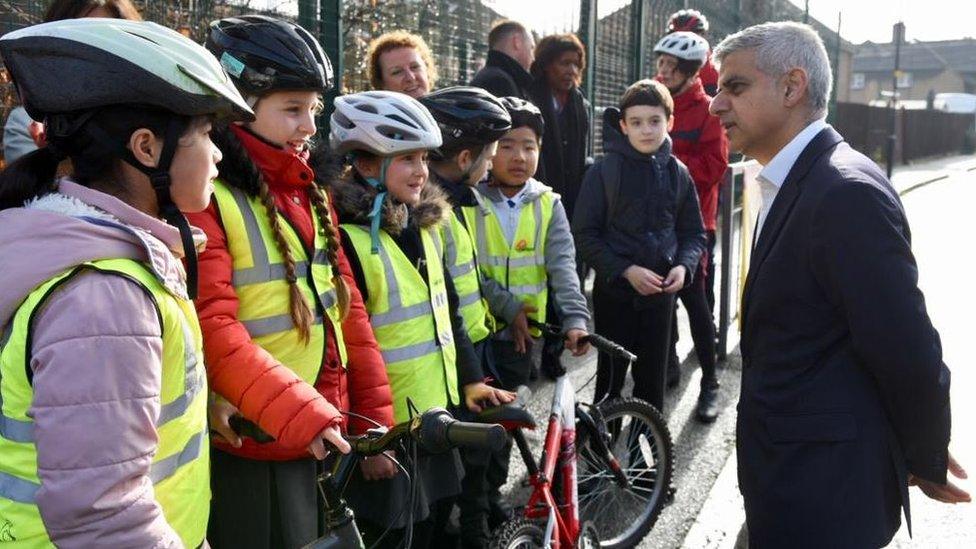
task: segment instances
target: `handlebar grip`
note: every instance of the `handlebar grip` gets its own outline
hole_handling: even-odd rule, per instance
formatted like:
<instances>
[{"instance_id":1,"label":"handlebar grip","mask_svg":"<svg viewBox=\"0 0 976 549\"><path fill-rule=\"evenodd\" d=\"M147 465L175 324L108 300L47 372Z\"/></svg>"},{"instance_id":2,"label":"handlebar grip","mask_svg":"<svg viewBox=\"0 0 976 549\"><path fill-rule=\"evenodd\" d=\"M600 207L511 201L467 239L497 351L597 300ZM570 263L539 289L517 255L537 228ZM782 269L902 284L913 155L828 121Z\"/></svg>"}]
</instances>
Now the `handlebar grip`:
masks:
<instances>
[{"instance_id":1,"label":"handlebar grip","mask_svg":"<svg viewBox=\"0 0 976 549\"><path fill-rule=\"evenodd\" d=\"M264 431L254 423L240 415L233 415L228 420L228 424L239 436L252 438L256 442L260 444L272 443L276 439Z\"/></svg>"},{"instance_id":2,"label":"handlebar grip","mask_svg":"<svg viewBox=\"0 0 976 549\"><path fill-rule=\"evenodd\" d=\"M590 333L586 336L586 340L592 345L598 349L618 358L632 362L636 361L637 357L632 353L620 345L597 334Z\"/></svg>"},{"instance_id":3,"label":"handlebar grip","mask_svg":"<svg viewBox=\"0 0 976 549\"><path fill-rule=\"evenodd\" d=\"M481 449L499 450L503 447L507 439L507 433L501 425L495 424L487 424L456 421L446 426L446 440L454 446Z\"/></svg>"}]
</instances>

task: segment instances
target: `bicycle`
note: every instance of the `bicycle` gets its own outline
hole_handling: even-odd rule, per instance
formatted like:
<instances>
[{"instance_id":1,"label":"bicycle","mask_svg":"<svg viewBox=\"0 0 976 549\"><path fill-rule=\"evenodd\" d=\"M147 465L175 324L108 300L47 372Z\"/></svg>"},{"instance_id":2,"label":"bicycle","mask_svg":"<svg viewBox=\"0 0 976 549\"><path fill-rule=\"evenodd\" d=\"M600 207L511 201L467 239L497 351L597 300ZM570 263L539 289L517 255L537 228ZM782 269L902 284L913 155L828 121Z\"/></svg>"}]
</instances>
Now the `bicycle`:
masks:
<instances>
[{"instance_id":1,"label":"bicycle","mask_svg":"<svg viewBox=\"0 0 976 549\"><path fill-rule=\"evenodd\" d=\"M324 463L323 471L317 479L324 506L326 531L324 536L306 545L304 549L352 549L365 547L353 513L344 500L343 494L356 467L363 457L379 455L394 448L402 441L411 440L424 450L433 453L442 452L457 447L470 447L484 449L500 449L506 441L506 434L502 426L457 421L444 408L433 408L387 430L382 428L369 430L365 435L345 437L352 448L347 455L332 450ZM240 416L233 416L230 425L241 436L248 436L258 442L266 443L275 440L256 425Z\"/></svg>"},{"instance_id":2,"label":"bicycle","mask_svg":"<svg viewBox=\"0 0 976 549\"><path fill-rule=\"evenodd\" d=\"M633 547L647 535L672 493L673 448L667 425L659 411L645 401L635 398L615 398L592 404L577 402L571 380L563 373L557 378L542 454L538 462L534 460L522 429L536 429L536 421L524 406L528 388L520 387L518 399L513 403L484 410L477 420L502 425L515 442L528 471L528 482L533 488L521 516L505 522L494 531L490 549L505 549L544 547L556 549L603 547L616 549ZM592 346L616 359L634 361L637 357L619 345L596 334L589 334L586 339ZM561 334L561 327L534 322L539 329L554 335Z\"/></svg>"}]
</instances>

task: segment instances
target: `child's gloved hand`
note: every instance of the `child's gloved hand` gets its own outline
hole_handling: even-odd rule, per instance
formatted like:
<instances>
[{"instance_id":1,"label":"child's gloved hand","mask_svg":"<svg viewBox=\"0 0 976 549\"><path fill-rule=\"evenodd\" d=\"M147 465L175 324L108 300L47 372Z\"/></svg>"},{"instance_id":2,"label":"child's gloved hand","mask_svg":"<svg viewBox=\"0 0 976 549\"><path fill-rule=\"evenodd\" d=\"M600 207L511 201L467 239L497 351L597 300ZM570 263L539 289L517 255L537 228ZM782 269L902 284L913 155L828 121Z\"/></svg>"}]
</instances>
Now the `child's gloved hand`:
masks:
<instances>
[{"instance_id":1,"label":"child's gloved hand","mask_svg":"<svg viewBox=\"0 0 976 549\"><path fill-rule=\"evenodd\" d=\"M382 454L374 456L366 456L361 460L360 465L364 480L369 481L387 479L392 478L397 475L398 470L393 460L394 456L394 452L388 451Z\"/></svg>"}]
</instances>

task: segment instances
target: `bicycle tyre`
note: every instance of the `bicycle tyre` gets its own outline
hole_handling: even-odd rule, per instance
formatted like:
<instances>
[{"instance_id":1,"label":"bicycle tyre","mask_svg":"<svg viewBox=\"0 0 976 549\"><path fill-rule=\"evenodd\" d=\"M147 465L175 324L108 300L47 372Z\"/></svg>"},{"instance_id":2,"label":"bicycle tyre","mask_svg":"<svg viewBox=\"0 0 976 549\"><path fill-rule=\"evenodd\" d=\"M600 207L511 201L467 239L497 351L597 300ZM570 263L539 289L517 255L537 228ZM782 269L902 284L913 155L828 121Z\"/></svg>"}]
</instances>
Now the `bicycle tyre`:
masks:
<instances>
[{"instance_id":1,"label":"bicycle tyre","mask_svg":"<svg viewBox=\"0 0 976 549\"><path fill-rule=\"evenodd\" d=\"M663 416L650 403L633 397L608 400L597 406L594 420L603 423L608 432L610 449L627 475L630 485L626 491L617 484L612 473L591 447L588 430L579 431L577 445L577 475L580 521L593 521L600 535L600 547L618 549L634 547L646 536L653 526L670 495L674 459L672 441ZM646 464L648 456L654 464Z\"/></svg>"},{"instance_id":2,"label":"bicycle tyre","mask_svg":"<svg viewBox=\"0 0 976 549\"><path fill-rule=\"evenodd\" d=\"M522 518L518 518L502 523L492 534L492 540L489 545L489 549L534 549L543 547L545 532L538 523Z\"/></svg>"}]
</instances>

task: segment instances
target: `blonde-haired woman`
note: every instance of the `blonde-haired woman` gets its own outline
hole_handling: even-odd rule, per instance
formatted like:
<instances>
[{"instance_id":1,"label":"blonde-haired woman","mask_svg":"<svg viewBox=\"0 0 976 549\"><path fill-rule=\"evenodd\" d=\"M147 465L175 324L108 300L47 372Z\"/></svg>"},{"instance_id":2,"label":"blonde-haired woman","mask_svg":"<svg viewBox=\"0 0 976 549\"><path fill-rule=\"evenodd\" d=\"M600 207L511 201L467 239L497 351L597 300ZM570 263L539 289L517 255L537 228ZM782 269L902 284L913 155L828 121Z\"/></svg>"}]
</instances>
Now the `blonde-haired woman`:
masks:
<instances>
[{"instance_id":1,"label":"blonde-haired woman","mask_svg":"<svg viewBox=\"0 0 976 549\"><path fill-rule=\"evenodd\" d=\"M430 48L420 36L399 30L383 34L370 43L367 54L368 60L368 75L372 89L400 92L417 99L432 90L437 78L437 71Z\"/></svg>"}]
</instances>

